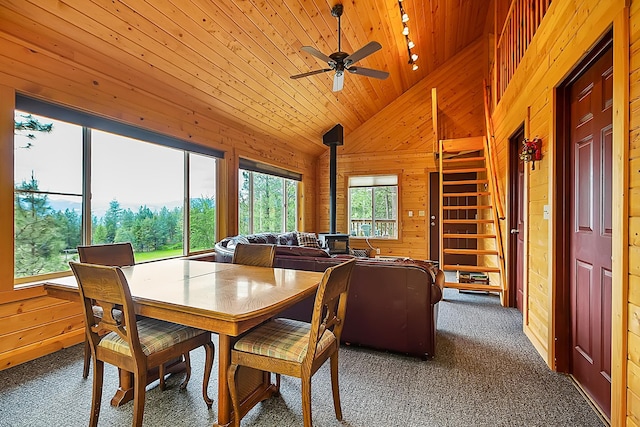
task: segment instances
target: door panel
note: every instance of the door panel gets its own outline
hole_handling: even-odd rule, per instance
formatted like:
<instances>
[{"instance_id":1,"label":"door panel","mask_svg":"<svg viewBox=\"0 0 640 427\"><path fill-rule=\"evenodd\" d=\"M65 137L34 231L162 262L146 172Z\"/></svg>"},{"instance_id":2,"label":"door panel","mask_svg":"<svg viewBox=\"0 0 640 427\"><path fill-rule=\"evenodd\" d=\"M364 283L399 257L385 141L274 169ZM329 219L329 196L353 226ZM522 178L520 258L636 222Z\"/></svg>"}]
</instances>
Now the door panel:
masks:
<instances>
[{"instance_id":1,"label":"door panel","mask_svg":"<svg viewBox=\"0 0 640 427\"><path fill-rule=\"evenodd\" d=\"M611 371L611 233L612 115L612 50L610 48L569 87L571 118L570 139L572 204L571 205L569 243L570 249L571 269L569 273L572 329L572 372L575 378L606 415L610 415Z\"/></svg>"},{"instance_id":2,"label":"door panel","mask_svg":"<svg viewBox=\"0 0 640 427\"><path fill-rule=\"evenodd\" d=\"M509 139L510 149L510 153L509 157L510 161L509 192L509 210L508 214L510 230L509 231L509 283L511 299L510 306L516 306L521 313L524 311L524 253L525 211L524 201L525 191L524 172L525 170L524 163L516 154L521 149L524 138L524 125Z\"/></svg>"}]
</instances>

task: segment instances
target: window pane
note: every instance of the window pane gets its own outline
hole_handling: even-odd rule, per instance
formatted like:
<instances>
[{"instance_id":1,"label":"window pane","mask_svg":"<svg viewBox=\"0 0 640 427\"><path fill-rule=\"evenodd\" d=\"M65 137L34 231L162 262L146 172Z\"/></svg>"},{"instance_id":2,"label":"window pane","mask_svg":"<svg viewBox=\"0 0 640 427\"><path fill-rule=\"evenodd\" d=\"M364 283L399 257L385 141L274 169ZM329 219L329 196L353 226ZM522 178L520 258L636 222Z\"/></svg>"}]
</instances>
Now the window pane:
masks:
<instances>
[{"instance_id":1,"label":"window pane","mask_svg":"<svg viewBox=\"0 0 640 427\"><path fill-rule=\"evenodd\" d=\"M286 205L287 219L286 217L285 231L293 231L297 230L297 189L298 185L296 181L286 180L286 192L287 196Z\"/></svg>"},{"instance_id":2,"label":"window pane","mask_svg":"<svg viewBox=\"0 0 640 427\"><path fill-rule=\"evenodd\" d=\"M194 154L189 154L189 166L190 178L189 182L190 202L190 250L195 251L213 248L216 241L216 237L215 233L216 227L216 158Z\"/></svg>"},{"instance_id":3,"label":"window pane","mask_svg":"<svg viewBox=\"0 0 640 427\"><path fill-rule=\"evenodd\" d=\"M75 248L81 242L82 172L82 127L45 117L33 115L20 111L15 112L14 163L14 184L15 188L14 207L14 249L15 265L14 276L17 278L68 270L68 261L75 259Z\"/></svg>"},{"instance_id":4,"label":"window pane","mask_svg":"<svg viewBox=\"0 0 640 427\"><path fill-rule=\"evenodd\" d=\"M372 188L361 187L363 188L350 188L349 192L350 202L350 234L354 236L371 236L372 216Z\"/></svg>"},{"instance_id":5,"label":"window pane","mask_svg":"<svg viewBox=\"0 0 640 427\"><path fill-rule=\"evenodd\" d=\"M26 130L16 130L14 140L14 183L17 187L23 182L30 182L33 176L38 183L38 191L78 194L82 194L82 127L57 120L20 111L15 111L15 125L24 124L32 129ZM45 130L51 124L50 132ZM33 130L39 126L41 130Z\"/></svg>"},{"instance_id":6,"label":"window pane","mask_svg":"<svg viewBox=\"0 0 640 427\"><path fill-rule=\"evenodd\" d=\"M283 231L283 178L257 173L253 172L253 233L268 232L278 232Z\"/></svg>"},{"instance_id":7,"label":"window pane","mask_svg":"<svg viewBox=\"0 0 640 427\"><path fill-rule=\"evenodd\" d=\"M397 195L397 187L376 187L374 190L374 203L375 219L396 219Z\"/></svg>"},{"instance_id":8,"label":"window pane","mask_svg":"<svg viewBox=\"0 0 640 427\"><path fill-rule=\"evenodd\" d=\"M130 241L133 245L137 262L141 261L183 255L183 215L184 171L183 152L149 143L100 131L92 130L92 137L92 243L97 244Z\"/></svg>"},{"instance_id":9,"label":"window pane","mask_svg":"<svg viewBox=\"0 0 640 427\"><path fill-rule=\"evenodd\" d=\"M240 170L239 177L239 206L238 210L239 228L239 233L244 235L251 234L250 217L251 217L250 198L250 188L251 172L244 170Z\"/></svg>"}]
</instances>

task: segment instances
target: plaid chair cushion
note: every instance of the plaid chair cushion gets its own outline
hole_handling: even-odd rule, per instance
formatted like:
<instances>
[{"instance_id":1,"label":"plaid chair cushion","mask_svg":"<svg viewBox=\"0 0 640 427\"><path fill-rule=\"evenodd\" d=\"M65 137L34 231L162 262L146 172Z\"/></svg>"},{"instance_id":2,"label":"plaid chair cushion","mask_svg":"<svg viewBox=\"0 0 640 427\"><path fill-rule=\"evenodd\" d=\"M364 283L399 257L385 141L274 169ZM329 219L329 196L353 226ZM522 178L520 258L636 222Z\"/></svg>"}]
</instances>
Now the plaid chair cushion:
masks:
<instances>
[{"instance_id":1,"label":"plaid chair cushion","mask_svg":"<svg viewBox=\"0 0 640 427\"><path fill-rule=\"evenodd\" d=\"M281 359L298 362L302 362L307 351L309 340L310 324L289 319L278 318L267 323L253 330L236 342L234 346L235 350ZM320 339L318 345L318 353L335 341L335 336L331 331L326 330Z\"/></svg>"},{"instance_id":2,"label":"plaid chair cushion","mask_svg":"<svg viewBox=\"0 0 640 427\"><path fill-rule=\"evenodd\" d=\"M177 324L149 318L143 318L137 321L138 334L143 352L147 355L158 352L194 337L204 332L202 330ZM131 355L131 352L127 342L114 332L109 332L100 342L97 346L109 349L122 354Z\"/></svg>"},{"instance_id":3,"label":"plaid chair cushion","mask_svg":"<svg viewBox=\"0 0 640 427\"><path fill-rule=\"evenodd\" d=\"M297 232L297 237L299 246L307 247L318 248L320 247L318 243L317 237L315 233L299 232Z\"/></svg>"}]
</instances>

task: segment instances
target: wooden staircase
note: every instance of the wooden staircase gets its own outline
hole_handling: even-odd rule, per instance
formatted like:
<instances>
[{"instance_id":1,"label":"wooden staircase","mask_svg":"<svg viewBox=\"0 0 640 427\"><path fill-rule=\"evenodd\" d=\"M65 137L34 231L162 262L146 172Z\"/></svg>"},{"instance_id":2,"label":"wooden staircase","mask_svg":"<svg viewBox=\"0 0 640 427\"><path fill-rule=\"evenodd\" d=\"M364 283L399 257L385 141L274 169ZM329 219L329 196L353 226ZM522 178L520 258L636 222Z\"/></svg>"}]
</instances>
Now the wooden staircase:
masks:
<instances>
[{"instance_id":1,"label":"wooden staircase","mask_svg":"<svg viewBox=\"0 0 640 427\"><path fill-rule=\"evenodd\" d=\"M440 210L439 214L440 240L439 262L442 270L456 273L457 281L446 280L445 287L463 290L496 292L500 294L502 304L506 306L508 299L508 290L505 279L503 246L500 230L500 219L503 215L497 191L497 181L492 162L489 142L485 136L455 139L438 139L437 162L440 180ZM437 106L434 106L434 129L437 129ZM432 89L432 100L437 103L435 89Z\"/></svg>"}]
</instances>

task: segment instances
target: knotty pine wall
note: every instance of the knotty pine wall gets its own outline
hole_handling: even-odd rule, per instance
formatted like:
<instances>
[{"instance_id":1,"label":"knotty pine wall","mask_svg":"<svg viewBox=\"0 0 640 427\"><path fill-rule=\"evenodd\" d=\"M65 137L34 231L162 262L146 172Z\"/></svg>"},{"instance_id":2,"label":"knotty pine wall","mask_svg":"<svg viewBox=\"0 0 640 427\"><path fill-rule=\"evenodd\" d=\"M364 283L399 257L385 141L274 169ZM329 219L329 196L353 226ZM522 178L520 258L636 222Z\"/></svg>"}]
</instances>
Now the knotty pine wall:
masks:
<instances>
[{"instance_id":1,"label":"knotty pine wall","mask_svg":"<svg viewBox=\"0 0 640 427\"><path fill-rule=\"evenodd\" d=\"M431 108L431 88L436 87L438 91L440 138L452 138L483 135L482 84L485 76L488 41L482 37L421 81L353 132L345 136L344 146L338 147L337 167L338 171L337 192L337 232L348 232L347 197L348 176L353 175L386 174L399 174L399 210L400 234L398 240L370 239L371 244L380 250L381 255L410 257L420 259L429 259L429 172L436 171ZM329 230L329 153L321 157L318 167L319 185L318 230ZM367 248L365 241L351 240L354 248ZM411 209L413 217L407 216ZM424 216L419 216L420 211L424 211Z\"/></svg>"},{"instance_id":2,"label":"knotty pine wall","mask_svg":"<svg viewBox=\"0 0 640 427\"><path fill-rule=\"evenodd\" d=\"M640 126L640 113L634 110L640 98L637 88L640 54L639 46L640 2L588 0L578 2L560 1L553 2L502 99L493 112L493 117L499 157L501 186L506 189L509 174L507 156L518 155L509 152L508 139L524 122L526 137L540 137L543 142L543 158L533 171L528 165L525 180L526 227L525 294L524 331L548 365L555 369L555 330L556 288L560 279L556 276L554 211L560 207L554 206L556 175L554 163L556 122L555 90L600 38L613 26L614 50L614 186L613 205L614 227L613 250L612 403L611 425L640 425L640 328L632 314L640 302L640 269L634 266L640 265L640 240L633 241L633 230L640 232L637 221L640 211L640 190L637 131ZM543 205L551 206L551 220L543 219ZM629 19L624 3L631 3L631 14ZM631 115L631 146L629 142L629 111ZM627 93L631 76L631 103ZM629 62L633 68L629 75ZM627 235L632 238L629 246Z\"/></svg>"},{"instance_id":3,"label":"knotty pine wall","mask_svg":"<svg viewBox=\"0 0 640 427\"><path fill-rule=\"evenodd\" d=\"M218 238L237 233L237 173L238 157L243 156L302 173L303 177L299 209L299 229L315 231L316 157L299 152L280 140L230 126L216 119L209 109L196 110L187 98L158 81L153 92L154 81L144 80L144 89L136 85L137 80L118 67L123 65L107 61L95 62L93 67L72 60L73 55L62 56L43 47L49 45L44 39L38 47L0 30L0 195L0 289L0 370L41 356L82 341L83 335L80 306L47 297L40 286L15 290L13 278L13 112L16 92L25 94L145 128L185 140L223 150L226 158L221 163L220 173L219 204L228 207L220 213ZM58 44L51 44L52 49L65 49Z\"/></svg>"}]
</instances>

